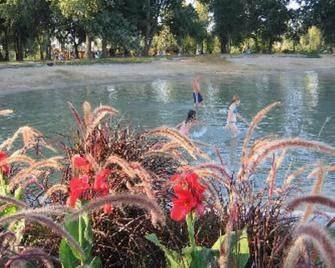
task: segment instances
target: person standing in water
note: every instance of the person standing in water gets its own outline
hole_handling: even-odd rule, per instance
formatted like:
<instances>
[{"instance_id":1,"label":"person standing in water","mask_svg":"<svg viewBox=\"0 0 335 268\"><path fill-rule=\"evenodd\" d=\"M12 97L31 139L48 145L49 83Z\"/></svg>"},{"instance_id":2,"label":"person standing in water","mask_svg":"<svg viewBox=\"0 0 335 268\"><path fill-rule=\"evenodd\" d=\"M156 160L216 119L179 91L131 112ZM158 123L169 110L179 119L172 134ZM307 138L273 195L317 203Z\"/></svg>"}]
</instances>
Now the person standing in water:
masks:
<instances>
[{"instance_id":1,"label":"person standing in water","mask_svg":"<svg viewBox=\"0 0 335 268\"><path fill-rule=\"evenodd\" d=\"M175 127L180 130L179 131L179 132L184 135L188 135L191 128L195 125L199 123L197 119L196 118L196 112L193 110L189 110L186 120L181 123Z\"/></svg>"},{"instance_id":2,"label":"person standing in water","mask_svg":"<svg viewBox=\"0 0 335 268\"><path fill-rule=\"evenodd\" d=\"M232 100L229 106L228 107L227 120L225 128L230 130L233 138L234 137L235 138L239 134L239 130L236 124L237 122L237 118L241 119L242 121L247 123L248 126L249 124L246 119L245 119L240 115L238 111L238 107L240 104L240 98L236 95L234 95Z\"/></svg>"},{"instance_id":3,"label":"person standing in water","mask_svg":"<svg viewBox=\"0 0 335 268\"><path fill-rule=\"evenodd\" d=\"M193 95L194 102L194 106L197 107L202 104L203 98L200 92L201 91L200 82L200 78L201 77L197 76L193 79L192 83Z\"/></svg>"}]
</instances>

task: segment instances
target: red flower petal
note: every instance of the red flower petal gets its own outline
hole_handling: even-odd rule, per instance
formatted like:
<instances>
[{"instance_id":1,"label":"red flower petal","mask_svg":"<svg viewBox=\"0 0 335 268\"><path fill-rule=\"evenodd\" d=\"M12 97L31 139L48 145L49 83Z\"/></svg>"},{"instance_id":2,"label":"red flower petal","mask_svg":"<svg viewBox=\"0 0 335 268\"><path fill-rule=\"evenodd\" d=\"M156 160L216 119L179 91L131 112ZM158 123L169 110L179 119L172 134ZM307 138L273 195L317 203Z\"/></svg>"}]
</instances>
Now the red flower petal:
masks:
<instances>
[{"instance_id":1,"label":"red flower petal","mask_svg":"<svg viewBox=\"0 0 335 268\"><path fill-rule=\"evenodd\" d=\"M186 180L190 188L195 191L199 194L201 194L205 191L206 187L199 183L199 178L197 174L193 173L190 173L186 175Z\"/></svg>"},{"instance_id":2,"label":"red flower petal","mask_svg":"<svg viewBox=\"0 0 335 268\"><path fill-rule=\"evenodd\" d=\"M112 212L113 208L113 206L109 204L105 204L103 208L104 213L108 214Z\"/></svg>"},{"instance_id":3,"label":"red flower petal","mask_svg":"<svg viewBox=\"0 0 335 268\"><path fill-rule=\"evenodd\" d=\"M97 173L95 178L94 185L94 190L98 191L108 189L107 179L111 172L109 169L103 169Z\"/></svg>"},{"instance_id":4,"label":"red flower petal","mask_svg":"<svg viewBox=\"0 0 335 268\"><path fill-rule=\"evenodd\" d=\"M184 220L186 216L189 212L189 211L186 207L182 206L174 205L171 210L170 212L170 216L172 220L176 221L180 221Z\"/></svg>"},{"instance_id":5,"label":"red flower petal","mask_svg":"<svg viewBox=\"0 0 335 268\"><path fill-rule=\"evenodd\" d=\"M86 173L88 173L90 171L91 167L91 165L89 161L85 158L78 155L74 155L72 158L73 167L78 169Z\"/></svg>"},{"instance_id":6,"label":"red flower petal","mask_svg":"<svg viewBox=\"0 0 335 268\"><path fill-rule=\"evenodd\" d=\"M197 206L198 203L196 198L194 198L194 197L190 191L186 190L182 191L177 194L177 198L172 199L173 206L171 210L171 214L170 215L173 220L178 221L183 220L188 213Z\"/></svg>"},{"instance_id":7,"label":"red flower petal","mask_svg":"<svg viewBox=\"0 0 335 268\"><path fill-rule=\"evenodd\" d=\"M0 166L0 168L1 172L5 175L9 175L8 174L10 171L10 166L8 164L4 164ZM3 161L8 158L8 156L5 152L1 151L0 152L0 161Z\"/></svg>"},{"instance_id":8,"label":"red flower petal","mask_svg":"<svg viewBox=\"0 0 335 268\"><path fill-rule=\"evenodd\" d=\"M90 188L89 184L88 183L88 178L87 176L83 176L83 178L73 178L71 179L69 184L70 188L70 192L69 197L67 201L68 205L72 207L75 207L76 200L81 197L84 192Z\"/></svg>"}]
</instances>

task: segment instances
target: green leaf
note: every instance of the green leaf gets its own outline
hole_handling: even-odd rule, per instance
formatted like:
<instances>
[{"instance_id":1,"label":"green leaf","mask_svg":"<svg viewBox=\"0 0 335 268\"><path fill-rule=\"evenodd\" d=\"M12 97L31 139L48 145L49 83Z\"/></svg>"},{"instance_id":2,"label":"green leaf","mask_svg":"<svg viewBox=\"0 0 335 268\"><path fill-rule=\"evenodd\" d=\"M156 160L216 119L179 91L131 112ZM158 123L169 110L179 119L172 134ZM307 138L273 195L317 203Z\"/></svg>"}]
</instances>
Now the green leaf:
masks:
<instances>
[{"instance_id":1,"label":"green leaf","mask_svg":"<svg viewBox=\"0 0 335 268\"><path fill-rule=\"evenodd\" d=\"M89 214L85 214L80 217L84 224L83 225L84 231L82 232L83 236L82 241L82 245L81 245L85 253L89 256L90 256L92 248L93 240L93 234L92 227L90 221L90 217L87 215Z\"/></svg>"},{"instance_id":2,"label":"green leaf","mask_svg":"<svg viewBox=\"0 0 335 268\"><path fill-rule=\"evenodd\" d=\"M15 190L14 195L15 199L20 200L22 200L23 196L23 191L22 187L19 187Z\"/></svg>"},{"instance_id":3,"label":"green leaf","mask_svg":"<svg viewBox=\"0 0 335 268\"><path fill-rule=\"evenodd\" d=\"M80 261L74 255L71 248L70 247L65 239L62 239L60 244L59 251L59 258L63 268L70 268L77 267L79 264L80 266Z\"/></svg>"},{"instance_id":4,"label":"green leaf","mask_svg":"<svg viewBox=\"0 0 335 268\"><path fill-rule=\"evenodd\" d=\"M89 265L91 268L101 268L102 266L101 260L99 256L95 256L92 260Z\"/></svg>"},{"instance_id":5,"label":"green leaf","mask_svg":"<svg viewBox=\"0 0 335 268\"><path fill-rule=\"evenodd\" d=\"M192 212L187 214L186 219L188 233L190 244L192 247L196 247L194 235L195 235L194 227L195 219L196 217L194 212Z\"/></svg>"},{"instance_id":6,"label":"green leaf","mask_svg":"<svg viewBox=\"0 0 335 268\"><path fill-rule=\"evenodd\" d=\"M217 250L220 251L221 247L222 244L224 243L226 235L223 235L219 236L218 240L214 243L211 249L213 250Z\"/></svg>"},{"instance_id":7,"label":"green leaf","mask_svg":"<svg viewBox=\"0 0 335 268\"><path fill-rule=\"evenodd\" d=\"M152 242L161 249L164 253L169 267L174 268L179 268L181 267L180 262L182 259L180 255L180 254L175 251L169 249L160 243L159 239L157 238L156 234L151 233L151 234L144 235L146 239Z\"/></svg>"},{"instance_id":8,"label":"green leaf","mask_svg":"<svg viewBox=\"0 0 335 268\"><path fill-rule=\"evenodd\" d=\"M248 261L250 256L249 249L248 238L246 228L240 232L239 231L237 235L235 231L231 233L231 241L230 254L232 254L235 263L235 267L241 268L245 267ZM212 250L216 250L219 254L221 247L226 239L226 235L221 235L218 239L214 244L212 247Z\"/></svg>"},{"instance_id":9,"label":"green leaf","mask_svg":"<svg viewBox=\"0 0 335 268\"><path fill-rule=\"evenodd\" d=\"M236 263L237 263L236 267L240 268L244 268L246 265L249 259L250 255L249 248L248 237L247 233L246 228L242 230L238 237L235 233L235 242L233 239L232 244L233 247L234 245L233 253L236 257Z\"/></svg>"},{"instance_id":10,"label":"green leaf","mask_svg":"<svg viewBox=\"0 0 335 268\"><path fill-rule=\"evenodd\" d=\"M65 221L65 228L73 237L78 243L79 241L80 246L81 246L79 238L79 220L74 220L76 221ZM81 260L81 257L79 253L74 249L69 246L74 256L79 260Z\"/></svg>"}]
</instances>

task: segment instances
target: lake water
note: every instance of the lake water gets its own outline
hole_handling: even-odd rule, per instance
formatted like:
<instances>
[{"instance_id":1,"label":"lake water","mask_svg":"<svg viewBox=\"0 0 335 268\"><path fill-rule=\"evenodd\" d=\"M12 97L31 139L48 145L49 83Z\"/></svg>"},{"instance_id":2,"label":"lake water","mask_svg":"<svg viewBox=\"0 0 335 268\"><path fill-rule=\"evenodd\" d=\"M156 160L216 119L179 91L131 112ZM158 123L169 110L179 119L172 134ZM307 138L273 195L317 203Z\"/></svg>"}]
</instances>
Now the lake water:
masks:
<instances>
[{"instance_id":1,"label":"lake water","mask_svg":"<svg viewBox=\"0 0 335 268\"><path fill-rule=\"evenodd\" d=\"M205 105L197 110L197 116L204 124L192 132L192 137L220 148L222 154L227 165L231 171L236 171L238 168L242 138L228 141L223 129L225 123L227 107L233 95L238 94L241 99L240 113L249 120L264 106L275 101L282 101L282 106L273 110L256 131L255 137L275 134L280 137L299 137L323 141L335 147L335 78L333 74L311 71L304 72L275 72L267 74L229 75L217 77L202 77L201 85ZM95 106L101 103L111 105L118 109L124 118L140 129L153 128L163 125L174 126L184 120L189 109L193 109L193 103L191 85L191 77L179 77L175 79L156 79L149 81L144 81L121 83L115 83L77 88L56 89L14 93L0 93L0 108L10 108L15 110L15 114L0 118L0 139L2 140L10 135L20 126L27 125L34 127L43 132L47 137L54 137L56 133L70 133L73 129L73 122L67 104L68 100L80 109L83 101L88 100ZM321 157L325 163L332 163L332 158L313 153L307 153L301 150L295 150L285 162L286 166L297 167L307 163L316 163ZM335 193L335 177L330 173L325 184L325 193L329 195ZM267 167L263 165L256 182L261 184ZM242 122L237 123L242 132L246 129L246 125ZM303 184L305 189L313 183L304 179ZM281 176L285 175L290 168L281 169ZM323 130L319 136L320 130L324 125ZM282 178L278 177L278 184Z\"/></svg>"}]
</instances>

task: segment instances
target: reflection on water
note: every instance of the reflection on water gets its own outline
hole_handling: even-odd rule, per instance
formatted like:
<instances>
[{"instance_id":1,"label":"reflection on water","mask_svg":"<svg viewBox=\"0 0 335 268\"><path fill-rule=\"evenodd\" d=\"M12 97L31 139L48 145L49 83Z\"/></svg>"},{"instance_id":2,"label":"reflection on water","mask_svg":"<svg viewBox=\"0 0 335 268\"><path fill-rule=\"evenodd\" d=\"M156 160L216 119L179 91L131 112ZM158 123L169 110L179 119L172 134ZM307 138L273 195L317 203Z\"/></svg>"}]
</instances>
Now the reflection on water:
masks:
<instances>
[{"instance_id":1,"label":"reflection on water","mask_svg":"<svg viewBox=\"0 0 335 268\"><path fill-rule=\"evenodd\" d=\"M193 137L219 148L224 157L225 162L231 171L237 171L240 157L238 148L241 146L242 136L234 140L229 139L222 128L225 124L227 107L233 95L238 94L241 99L240 113L249 120L262 108L269 103L280 100L283 105L270 114L260 125L255 134L258 137L275 134L279 136L290 137L298 136L309 139L316 139L326 119L330 117L320 136L320 140L335 146L335 111L334 107L335 97L335 76L313 71L307 72L285 72L268 74L246 75L229 75L218 77L202 77L201 85L204 98L204 106L198 109L197 116L206 125L194 130ZM121 111L123 119L130 121L135 126L142 129L155 127L163 125L174 126L186 118L188 110L193 108L191 81L190 78L183 80L171 80L157 79L149 82L113 83L106 85L88 86L81 88L72 88L37 91L3 95L0 98L0 107L14 109L16 114L0 119L0 136L2 140L15 131L19 126L28 125L35 127L50 137L54 137L56 133L73 132L73 123L67 105L68 100L78 107L87 99L95 106L101 103L112 105ZM294 151L293 155L287 160L286 165L298 166L308 163L315 163L318 158L316 154ZM335 193L335 185L332 178L326 182L327 193ZM238 122L238 126L244 134L246 125L242 122ZM209 149L205 149L214 157L216 155ZM263 166L264 174L267 169ZM329 162L331 158L324 158Z\"/></svg>"}]
</instances>

